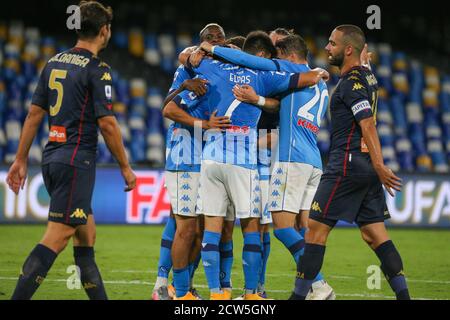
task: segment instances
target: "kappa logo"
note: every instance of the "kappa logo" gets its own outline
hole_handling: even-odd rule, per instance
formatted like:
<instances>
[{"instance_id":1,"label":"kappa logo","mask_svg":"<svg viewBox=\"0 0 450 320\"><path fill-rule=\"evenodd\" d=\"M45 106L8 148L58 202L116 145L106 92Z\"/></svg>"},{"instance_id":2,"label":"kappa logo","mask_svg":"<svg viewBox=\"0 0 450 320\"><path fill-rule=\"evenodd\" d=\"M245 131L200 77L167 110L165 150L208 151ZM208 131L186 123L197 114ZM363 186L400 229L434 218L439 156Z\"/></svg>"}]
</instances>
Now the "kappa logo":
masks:
<instances>
[{"instance_id":1,"label":"kappa logo","mask_svg":"<svg viewBox=\"0 0 450 320\"><path fill-rule=\"evenodd\" d=\"M311 207L312 210L317 212L321 213L322 211L318 202L316 201L315 200Z\"/></svg>"},{"instance_id":2,"label":"kappa logo","mask_svg":"<svg viewBox=\"0 0 450 320\"><path fill-rule=\"evenodd\" d=\"M282 184L280 179L275 179L273 183L273 185L281 186L280 185Z\"/></svg>"},{"instance_id":3,"label":"kappa logo","mask_svg":"<svg viewBox=\"0 0 450 320\"><path fill-rule=\"evenodd\" d=\"M186 172L182 174L181 178L186 179L190 179L191 177L189 173L187 172Z\"/></svg>"},{"instance_id":4,"label":"kappa logo","mask_svg":"<svg viewBox=\"0 0 450 320\"><path fill-rule=\"evenodd\" d=\"M354 70L349 73L350 74L360 75L360 72L358 70Z\"/></svg>"},{"instance_id":5,"label":"kappa logo","mask_svg":"<svg viewBox=\"0 0 450 320\"><path fill-rule=\"evenodd\" d=\"M279 207L278 206L278 205L276 201L272 201L270 206L273 208Z\"/></svg>"},{"instance_id":6,"label":"kappa logo","mask_svg":"<svg viewBox=\"0 0 450 320\"><path fill-rule=\"evenodd\" d=\"M183 190L192 190L189 184L185 184L180 188Z\"/></svg>"},{"instance_id":7,"label":"kappa logo","mask_svg":"<svg viewBox=\"0 0 450 320\"><path fill-rule=\"evenodd\" d=\"M258 208L254 208L253 213L253 214L258 215L260 214L260 212Z\"/></svg>"},{"instance_id":8,"label":"kappa logo","mask_svg":"<svg viewBox=\"0 0 450 320\"><path fill-rule=\"evenodd\" d=\"M191 209L190 211L189 207L183 207L181 210L181 212L186 213L191 213Z\"/></svg>"},{"instance_id":9,"label":"kappa logo","mask_svg":"<svg viewBox=\"0 0 450 320\"><path fill-rule=\"evenodd\" d=\"M181 198L182 201L191 201L190 197L187 195L183 195Z\"/></svg>"},{"instance_id":10,"label":"kappa logo","mask_svg":"<svg viewBox=\"0 0 450 320\"><path fill-rule=\"evenodd\" d=\"M353 75L349 77L348 80L353 80L357 81L361 80L357 77Z\"/></svg>"},{"instance_id":11,"label":"kappa logo","mask_svg":"<svg viewBox=\"0 0 450 320\"><path fill-rule=\"evenodd\" d=\"M71 218L83 219L87 219L87 215L84 213L83 209L81 209L77 208L72 214L70 217Z\"/></svg>"},{"instance_id":12,"label":"kappa logo","mask_svg":"<svg viewBox=\"0 0 450 320\"><path fill-rule=\"evenodd\" d=\"M259 203L261 201L260 198L261 197L257 197L254 199L254 203Z\"/></svg>"},{"instance_id":13,"label":"kappa logo","mask_svg":"<svg viewBox=\"0 0 450 320\"><path fill-rule=\"evenodd\" d=\"M283 170L284 169L278 168L276 172L278 174L283 174Z\"/></svg>"},{"instance_id":14,"label":"kappa logo","mask_svg":"<svg viewBox=\"0 0 450 320\"><path fill-rule=\"evenodd\" d=\"M102 81L111 81L112 79L112 78L109 72L105 72L102 77L101 80Z\"/></svg>"},{"instance_id":15,"label":"kappa logo","mask_svg":"<svg viewBox=\"0 0 450 320\"><path fill-rule=\"evenodd\" d=\"M353 86L352 91L363 89L364 87L363 85L359 83L355 83Z\"/></svg>"},{"instance_id":16,"label":"kappa logo","mask_svg":"<svg viewBox=\"0 0 450 320\"><path fill-rule=\"evenodd\" d=\"M280 193L276 190L274 190L271 195L275 197L279 197L280 195Z\"/></svg>"}]
</instances>

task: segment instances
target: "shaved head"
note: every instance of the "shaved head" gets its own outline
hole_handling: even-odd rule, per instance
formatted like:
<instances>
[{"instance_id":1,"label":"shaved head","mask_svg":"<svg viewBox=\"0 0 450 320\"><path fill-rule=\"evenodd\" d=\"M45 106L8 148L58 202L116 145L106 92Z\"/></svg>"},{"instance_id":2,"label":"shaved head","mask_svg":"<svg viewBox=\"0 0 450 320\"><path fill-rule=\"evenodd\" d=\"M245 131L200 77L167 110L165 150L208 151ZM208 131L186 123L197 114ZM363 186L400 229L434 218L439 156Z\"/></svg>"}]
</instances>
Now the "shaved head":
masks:
<instances>
[{"instance_id":1,"label":"shaved head","mask_svg":"<svg viewBox=\"0 0 450 320\"><path fill-rule=\"evenodd\" d=\"M345 46L346 45L351 45L354 49L356 51L357 55L360 55L363 49L366 42L365 36L363 31L357 26L353 25L341 25L335 28L342 33L342 40Z\"/></svg>"}]
</instances>

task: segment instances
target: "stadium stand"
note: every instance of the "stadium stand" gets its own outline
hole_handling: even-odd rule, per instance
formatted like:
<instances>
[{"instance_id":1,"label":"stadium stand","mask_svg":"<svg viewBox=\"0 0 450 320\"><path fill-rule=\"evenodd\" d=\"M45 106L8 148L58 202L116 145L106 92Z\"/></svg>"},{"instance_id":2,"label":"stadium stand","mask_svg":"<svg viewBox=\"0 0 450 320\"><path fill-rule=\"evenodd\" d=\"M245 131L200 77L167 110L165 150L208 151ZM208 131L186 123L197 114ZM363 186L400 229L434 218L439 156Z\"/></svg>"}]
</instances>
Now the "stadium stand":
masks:
<instances>
[{"instance_id":1,"label":"stadium stand","mask_svg":"<svg viewBox=\"0 0 450 320\"><path fill-rule=\"evenodd\" d=\"M437 68L422 63L385 43L370 43L369 48L374 54L372 67L380 85L377 119L384 159L393 170L424 172L449 172L450 154L450 75L440 74ZM187 33L166 33L144 32L142 28L114 29L111 45L113 49L105 53L105 59L113 68L113 79L115 103L113 107L121 127L127 149L133 163L140 163L155 167L163 167L165 150L165 135L169 122L162 117L160 109L174 72L178 64L177 56L182 49L198 42L198 36ZM56 53L68 47L54 37L42 36L39 29L25 26L20 22L0 23L0 162L11 163L17 148L22 124L41 70L47 60ZM323 48L326 44L326 37L307 38L310 50L310 64L314 66L327 67L327 56ZM48 128L44 122L30 152L30 164L38 164L41 158L40 149L47 142ZM324 122L318 137L321 152L326 155L330 144L328 122ZM110 163L113 159L100 136L98 163ZM339 79L333 69L332 77L329 83L330 93Z\"/></svg>"}]
</instances>

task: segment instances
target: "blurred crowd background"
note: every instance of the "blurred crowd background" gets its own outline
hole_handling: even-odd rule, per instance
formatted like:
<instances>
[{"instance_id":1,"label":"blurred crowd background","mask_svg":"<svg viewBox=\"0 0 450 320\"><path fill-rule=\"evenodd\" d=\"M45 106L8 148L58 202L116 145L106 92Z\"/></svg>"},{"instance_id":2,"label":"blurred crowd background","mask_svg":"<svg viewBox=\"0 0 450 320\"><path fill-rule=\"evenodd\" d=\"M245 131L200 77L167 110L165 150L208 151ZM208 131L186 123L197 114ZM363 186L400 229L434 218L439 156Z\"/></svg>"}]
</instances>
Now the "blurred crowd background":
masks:
<instances>
[{"instance_id":1,"label":"blurred crowd background","mask_svg":"<svg viewBox=\"0 0 450 320\"><path fill-rule=\"evenodd\" d=\"M380 96L378 106L378 128L385 160L394 170L421 172L449 172L450 155L450 22L444 10L439 10L439 5L401 2L379 4L381 11L381 30L367 30L367 8L371 3L362 1L306 2L295 1L270 3L253 1L201 1L182 2L158 1L103 1L114 9L113 34L109 48L100 55L113 69L114 107L132 163L158 168L164 165L166 132L169 122L162 117L160 110L178 63L177 54L186 47L198 43L198 33L208 22L217 22L223 26L227 36L244 35L255 29L270 31L278 27L293 29L307 40L310 51L309 66L329 68L324 47L333 28L342 23L358 24L366 32L370 50L374 53L372 66L380 85ZM12 163L17 148L21 129L40 71L48 59L58 52L73 47L76 34L66 28L66 8L77 1L6 1L0 11L0 163ZM48 129L45 122L30 152L30 163L39 164L41 157L41 149L47 141ZM320 150L325 156L329 147L329 123L325 121L318 136ZM100 139L98 163L114 162L104 142ZM338 80L337 69L331 68L332 78L328 84L331 93Z\"/></svg>"}]
</instances>

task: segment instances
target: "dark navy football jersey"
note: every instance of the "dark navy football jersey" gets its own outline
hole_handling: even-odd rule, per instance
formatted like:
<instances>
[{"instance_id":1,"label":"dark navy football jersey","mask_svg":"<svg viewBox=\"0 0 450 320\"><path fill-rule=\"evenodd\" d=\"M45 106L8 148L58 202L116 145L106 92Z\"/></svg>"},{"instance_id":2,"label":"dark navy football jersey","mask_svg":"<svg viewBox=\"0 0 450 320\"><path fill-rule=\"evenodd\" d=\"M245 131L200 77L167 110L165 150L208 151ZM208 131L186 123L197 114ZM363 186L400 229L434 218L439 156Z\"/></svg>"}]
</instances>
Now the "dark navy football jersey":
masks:
<instances>
[{"instance_id":1,"label":"dark navy football jersey","mask_svg":"<svg viewBox=\"0 0 450 320\"><path fill-rule=\"evenodd\" d=\"M110 67L89 51L81 48L74 48L56 55L48 61L42 72L36 89L32 99L32 103L43 108L48 112L49 120L49 135L48 142L44 150L42 163L46 164L54 162L67 164L83 168L95 165L98 137L97 119L104 116L112 116L112 81Z\"/></svg>"},{"instance_id":2,"label":"dark navy football jersey","mask_svg":"<svg viewBox=\"0 0 450 320\"><path fill-rule=\"evenodd\" d=\"M331 124L331 143L328 164L324 174L343 175L372 175L376 174L371 163L368 149L364 141L359 123L362 119L373 118L376 123L376 115L378 94L377 92L378 88L377 81L373 74L369 69L362 67L355 67L341 77L331 98L330 104Z\"/></svg>"}]
</instances>

